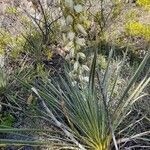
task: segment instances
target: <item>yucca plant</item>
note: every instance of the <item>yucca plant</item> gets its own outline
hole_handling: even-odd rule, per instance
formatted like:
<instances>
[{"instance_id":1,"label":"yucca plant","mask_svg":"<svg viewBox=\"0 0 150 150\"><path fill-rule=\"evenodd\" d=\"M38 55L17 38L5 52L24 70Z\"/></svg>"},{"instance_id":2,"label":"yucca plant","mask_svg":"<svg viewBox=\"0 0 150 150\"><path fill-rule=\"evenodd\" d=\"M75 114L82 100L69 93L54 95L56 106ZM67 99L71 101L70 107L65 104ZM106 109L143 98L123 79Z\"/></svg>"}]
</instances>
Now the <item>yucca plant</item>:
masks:
<instances>
[{"instance_id":1,"label":"yucca plant","mask_svg":"<svg viewBox=\"0 0 150 150\"><path fill-rule=\"evenodd\" d=\"M91 71L89 77L89 83L82 85L78 83L74 84L74 82L67 72L64 76L59 75L59 79L55 80L53 78L46 82L40 82L34 87L32 89L38 96L42 104L47 117L51 117L55 124L57 126L62 129L67 136L81 149L106 150L108 150L114 147L118 150L120 144L140 137L145 135L150 132L144 132L133 135L127 134L124 138L127 128L127 123L124 127L122 122L127 119L131 112L135 102L147 94L142 93L143 90L149 82L150 78L147 73L143 79L135 86L136 79L138 78L150 56L150 52L149 51L132 77L129 81L126 87L119 93L119 97L115 98L114 93L116 86L118 86L117 81L122 67L125 61L125 55L120 65L117 69L117 73L113 79L113 83L110 87L110 81L112 77L110 73L110 64L113 54L113 50L111 50L108 61L108 65L106 70L103 75L96 67L96 61L97 55L95 51L95 53L91 67ZM130 128L136 124L136 120L135 122L130 124Z\"/></svg>"},{"instance_id":2,"label":"yucca plant","mask_svg":"<svg viewBox=\"0 0 150 150\"><path fill-rule=\"evenodd\" d=\"M131 131L135 126L141 119L132 116L131 122L127 121L129 117L135 102L137 101L147 94L143 93L143 90L150 81L149 71L145 76L139 83L136 83L136 79L138 78L144 67L150 55L150 50L147 54L132 77L124 88L117 93L119 93L116 97L115 90L118 85L118 81L122 66L124 65L126 54L121 62L116 69L116 73L112 72L110 67L113 53L113 48L110 52L108 60L108 64L105 72L102 71L96 66L97 54L96 50L93 60L89 77L89 82L83 85L73 80L66 71L65 75L60 75L56 78L50 78L49 80L43 81L39 80L34 86L27 84L22 81L23 85L31 88L34 93L38 96L40 104L42 108L34 108L42 115L44 119L48 120L52 120L54 125L64 132L65 136L63 137L68 137L68 141L74 144L74 149L77 149L77 147L82 150L90 149L91 150L107 150L111 149L115 147L116 150L119 149L122 144L131 140L135 140L140 138L149 141L145 135L149 134L149 131L146 131L138 133L134 133L134 131ZM1 140L0 144L4 143L10 144L19 142L19 146L25 144L25 145L36 144L49 145L54 138L52 138L49 142L27 141ZM4 129L6 128L0 130L0 132L7 132L20 131L28 131L28 129ZM38 130L38 132L44 132L44 130ZM34 132L38 129L33 129ZM128 127L131 127L130 131ZM61 139L62 141L65 139ZM67 145L67 149L69 149Z\"/></svg>"}]
</instances>

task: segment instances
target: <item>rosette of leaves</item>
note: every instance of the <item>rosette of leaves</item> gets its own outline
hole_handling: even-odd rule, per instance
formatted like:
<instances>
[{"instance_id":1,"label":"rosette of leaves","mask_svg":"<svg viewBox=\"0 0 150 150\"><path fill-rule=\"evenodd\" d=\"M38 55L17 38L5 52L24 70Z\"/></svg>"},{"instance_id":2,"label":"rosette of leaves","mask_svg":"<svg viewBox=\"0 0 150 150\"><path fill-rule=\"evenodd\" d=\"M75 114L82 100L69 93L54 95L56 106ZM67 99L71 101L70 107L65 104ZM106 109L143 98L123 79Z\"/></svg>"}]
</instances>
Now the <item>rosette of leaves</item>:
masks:
<instances>
[{"instance_id":1,"label":"rosette of leaves","mask_svg":"<svg viewBox=\"0 0 150 150\"><path fill-rule=\"evenodd\" d=\"M44 141L31 140L29 141L0 139L1 143L0 144L8 144L33 145L45 145L49 146L51 141L58 143L58 141L62 141L63 144L68 140L68 144L67 148L62 147L60 148L69 149L70 143L75 144L74 149L87 150L85 149L100 150L107 150L114 149L118 150L123 148L132 142L140 139L143 147L142 140L150 142L148 136L149 132L145 128L142 132L137 129L138 123L141 128L141 121L146 114L142 115L140 119L134 114L132 114L134 105L137 102L143 97L147 95L146 93L143 93L144 88L150 83L149 70L145 75L141 81L140 79L139 83L135 82L143 70L150 56L150 50L146 55L143 60L134 73L124 86L119 90L117 97L115 97L115 93L118 88L118 80L121 74L122 68L124 65L126 59L126 55L118 66L115 73L111 72L110 64L112 59L113 51L112 49L109 54L108 62L104 74L101 74L101 71L96 67L97 61L97 53L95 52L89 76L89 82L82 87L78 84L72 84L75 80L71 78L66 69L65 75L57 75L60 77L41 81L40 78L33 86L21 80L20 81L25 87L32 90L37 96L42 106L42 109L34 108L39 112L40 118L46 119L47 123L51 123L55 126L62 131L67 138L67 140L64 140L62 134L60 137L59 132L55 136L48 136L49 139ZM0 132L5 133L17 134L17 133L26 131L31 132L37 131L41 133L46 133L51 131L40 129L41 130L33 129L16 129L8 128L10 129L3 128L5 129L0 129ZM113 83L109 84L111 79L113 79ZM134 146L138 146L136 142Z\"/></svg>"},{"instance_id":2,"label":"rosette of leaves","mask_svg":"<svg viewBox=\"0 0 150 150\"><path fill-rule=\"evenodd\" d=\"M109 92L110 80L113 74L110 74L110 63L112 55L112 51L111 50L104 76L100 74L102 73L96 69L96 53L94 56L93 62L91 66L91 71L89 77L89 83L82 87L77 84L73 84L73 79L66 73L65 79L63 76L60 76L60 83L52 79L47 85L43 85L43 83L37 85L37 89L33 88L33 90L38 96L43 103L45 107L45 111L49 112L49 115L55 120L56 126L59 125L60 127L73 142L78 145L79 149L83 150L87 149L100 150L106 150L113 149L113 146L117 150L121 147L121 143L127 142L131 140L135 140L141 136L143 136L149 133L149 131L133 135L133 133L128 132L127 124L124 124L132 111L132 107L139 99L148 94L142 93L143 90L150 81L150 79L147 74L139 84L135 86L134 84L137 78L142 71L146 63L149 58L149 52L145 57L134 74L128 82L126 86L121 88L119 95L116 95L119 97L114 97L115 90L118 86L118 79L122 66L124 65L125 57L124 57L120 67L119 65L116 71L117 75L113 77L113 86ZM68 124L62 119L56 119L59 111L63 114L68 121ZM129 124L134 128L135 121L134 123L130 122ZM47 86L49 90L45 90ZM68 130L68 132L65 131Z\"/></svg>"}]
</instances>

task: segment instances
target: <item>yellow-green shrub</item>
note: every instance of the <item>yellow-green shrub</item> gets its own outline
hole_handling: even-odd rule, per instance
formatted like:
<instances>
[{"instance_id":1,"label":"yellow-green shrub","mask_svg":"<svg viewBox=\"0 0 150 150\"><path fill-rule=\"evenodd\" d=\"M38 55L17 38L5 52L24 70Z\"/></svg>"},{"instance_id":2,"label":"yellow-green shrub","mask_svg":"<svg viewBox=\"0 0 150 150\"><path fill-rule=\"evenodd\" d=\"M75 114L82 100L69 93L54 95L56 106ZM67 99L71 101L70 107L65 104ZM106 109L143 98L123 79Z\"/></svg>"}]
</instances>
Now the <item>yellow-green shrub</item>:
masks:
<instances>
[{"instance_id":1,"label":"yellow-green shrub","mask_svg":"<svg viewBox=\"0 0 150 150\"><path fill-rule=\"evenodd\" d=\"M150 10L150 0L137 0L137 4L144 7L149 10Z\"/></svg>"},{"instance_id":2,"label":"yellow-green shrub","mask_svg":"<svg viewBox=\"0 0 150 150\"><path fill-rule=\"evenodd\" d=\"M138 36L146 38L144 39L147 40L149 41L150 39L150 25L148 25L141 23L137 21L133 21L126 24L126 31L129 35L134 36Z\"/></svg>"},{"instance_id":3,"label":"yellow-green shrub","mask_svg":"<svg viewBox=\"0 0 150 150\"><path fill-rule=\"evenodd\" d=\"M20 13L18 12L17 8L13 7L7 7L5 11L5 13L12 15L12 14L16 15Z\"/></svg>"},{"instance_id":4,"label":"yellow-green shrub","mask_svg":"<svg viewBox=\"0 0 150 150\"><path fill-rule=\"evenodd\" d=\"M24 51L23 50L23 45L25 44L26 40L20 35L14 36L10 33L2 29L1 28L0 34L1 32L0 37L0 54L10 54L8 55L14 58L17 58L19 56L20 52Z\"/></svg>"}]
</instances>

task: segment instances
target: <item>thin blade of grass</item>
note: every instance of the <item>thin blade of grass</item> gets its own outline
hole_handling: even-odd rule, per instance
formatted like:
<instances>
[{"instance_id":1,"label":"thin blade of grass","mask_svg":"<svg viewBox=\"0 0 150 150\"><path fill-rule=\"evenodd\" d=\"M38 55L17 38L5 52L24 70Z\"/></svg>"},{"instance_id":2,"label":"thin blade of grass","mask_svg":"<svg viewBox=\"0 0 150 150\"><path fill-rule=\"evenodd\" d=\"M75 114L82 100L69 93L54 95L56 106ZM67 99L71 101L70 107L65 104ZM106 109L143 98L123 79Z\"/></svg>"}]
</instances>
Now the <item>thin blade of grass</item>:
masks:
<instances>
[{"instance_id":1,"label":"thin blade of grass","mask_svg":"<svg viewBox=\"0 0 150 150\"><path fill-rule=\"evenodd\" d=\"M94 90L94 82L96 67L97 53L97 49L95 49L94 56L92 63L92 64L89 77L89 89L90 87L92 94Z\"/></svg>"}]
</instances>

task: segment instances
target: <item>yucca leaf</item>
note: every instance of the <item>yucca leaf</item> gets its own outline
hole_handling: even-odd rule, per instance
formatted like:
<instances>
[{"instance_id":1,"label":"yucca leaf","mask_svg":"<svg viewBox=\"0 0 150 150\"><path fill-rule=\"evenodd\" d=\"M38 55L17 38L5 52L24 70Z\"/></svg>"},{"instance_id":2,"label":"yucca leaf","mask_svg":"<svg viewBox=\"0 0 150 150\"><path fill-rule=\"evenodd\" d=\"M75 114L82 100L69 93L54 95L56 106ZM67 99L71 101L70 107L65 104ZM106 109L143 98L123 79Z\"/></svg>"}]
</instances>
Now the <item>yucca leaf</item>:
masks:
<instances>
[{"instance_id":1,"label":"yucca leaf","mask_svg":"<svg viewBox=\"0 0 150 150\"><path fill-rule=\"evenodd\" d=\"M109 53L107 66L105 72L104 77L102 83L105 88L107 88L104 86L106 86L108 79L109 72L110 68L109 70L111 60L113 55L114 49L115 48L111 48L111 51Z\"/></svg>"},{"instance_id":2,"label":"yucca leaf","mask_svg":"<svg viewBox=\"0 0 150 150\"><path fill-rule=\"evenodd\" d=\"M20 129L16 128L5 127L7 126L4 127L3 125L3 129L1 125L0 127L1 127L0 130L1 133L16 132L55 132L51 129L34 129L28 128L30 129L26 128L18 128Z\"/></svg>"},{"instance_id":3,"label":"yucca leaf","mask_svg":"<svg viewBox=\"0 0 150 150\"><path fill-rule=\"evenodd\" d=\"M118 144L123 143L129 141L133 139L136 139L146 135L149 135L150 133L150 131L145 131L147 132L144 132L131 136L127 138L119 139L117 142ZM149 140L148 138L147 140Z\"/></svg>"},{"instance_id":4,"label":"yucca leaf","mask_svg":"<svg viewBox=\"0 0 150 150\"><path fill-rule=\"evenodd\" d=\"M120 64L117 66L117 69L116 69L116 74L114 79L114 82L111 90L110 90L110 96L109 96L109 105L111 103L112 100L112 96L113 96L115 88L117 84L118 79L120 75L121 70L124 64L127 56L127 52L128 52L128 46L123 56L123 59ZM119 65L121 65L119 66Z\"/></svg>"},{"instance_id":5,"label":"yucca leaf","mask_svg":"<svg viewBox=\"0 0 150 150\"><path fill-rule=\"evenodd\" d=\"M148 51L146 55L136 71L133 76L130 80L127 86L119 100L115 110L114 112L113 119L114 117L116 121L113 122L117 122L117 120L121 114L122 112L122 106L124 102L124 99L127 95L129 91L135 82L136 80L139 76L143 69L144 69L145 65L147 62L150 56L150 51ZM117 124L113 125L116 126L116 125Z\"/></svg>"},{"instance_id":6,"label":"yucca leaf","mask_svg":"<svg viewBox=\"0 0 150 150\"><path fill-rule=\"evenodd\" d=\"M31 146L37 146L44 145L44 146L48 145L52 145L52 142L46 142L42 141L44 142L40 141L32 141L18 140L14 140L4 139L0 139L0 146L6 146L12 144L16 146L26 145Z\"/></svg>"},{"instance_id":7,"label":"yucca leaf","mask_svg":"<svg viewBox=\"0 0 150 150\"><path fill-rule=\"evenodd\" d=\"M149 50L143 60L138 68L131 79L130 80L127 87L126 88L121 97L119 101L118 108L119 106L122 102L124 99L124 98L127 94L133 84L139 76L140 74L143 70L145 66L145 65L150 57L150 50Z\"/></svg>"},{"instance_id":8,"label":"yucca leaf","mask_svg":"<svg viewBox=\"0 0 150 150\"><path fill-rule=\"evenodd\" d=\"M127 107L128 104L132 103L132 105L135 101L135 98L136 100L138 96L142 93L143 89L147 86L150 81L150 76L147 80L147 78L143 79L136 89L135 89L131 95L126 101L122 107L123 108Z\"/></svg>"},{"instance_id":9,"label":"yucca leaf","mask_svg":"<svg viewBox=\"0 0 150 150\"><path fill-rule=\"evenodd\" d=\"M94 82L96 67L97 53L97 49L95 49L94 54L94 55L91 67L89 78L89 88L91 88L91 92L93 93L94 87Z\"/></svg>"},{"instance_id":10,"label":"yucca leaf","mask_svg":"<svg viewBox=\"0 0 150 150\"><path fill-rule=\"evenodd\" d=\"M118 150L118 148L115 135L112 122L111 118L111 114L109 112L107 104L107 98L108 98L102 86L103 85L100 81L100 76L98 72L97 71L97 76L99 84L100 89L102 96L104 106L105 110L104 110L107 115L105 119L109 120L108 121L108 126L110 130L112 137L115 147L116 150Z\"/></svg>"}]
</instances>

